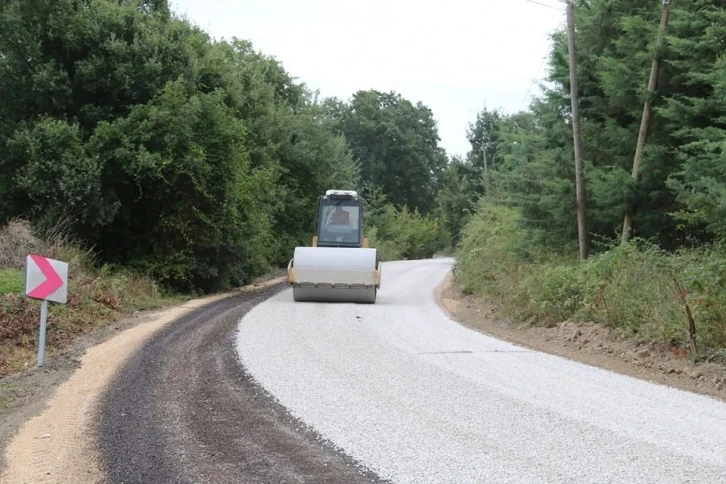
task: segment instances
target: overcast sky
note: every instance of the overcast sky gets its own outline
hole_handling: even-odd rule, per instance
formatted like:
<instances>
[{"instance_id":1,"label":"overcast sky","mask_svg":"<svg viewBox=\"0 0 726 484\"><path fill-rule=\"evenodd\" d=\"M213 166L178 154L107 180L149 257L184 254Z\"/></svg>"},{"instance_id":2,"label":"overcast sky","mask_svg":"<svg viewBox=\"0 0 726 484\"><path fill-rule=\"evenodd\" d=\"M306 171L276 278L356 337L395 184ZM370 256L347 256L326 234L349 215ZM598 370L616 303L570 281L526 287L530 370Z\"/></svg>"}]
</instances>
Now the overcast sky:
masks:
<instances>
[{"instance_id":1,"label":"overcast sky","mask_svg":"<svg viewBox=\"0 0 726 484\"><path fill-rule=\"evenodd\" d=\"M484 106L511 111L526 108L530 97L538 91L533 82L546 75L546 62L542 62L549 49L549 33L566 22L560 0L534 0L557 8L549 8L524 0L370 0L366 2L345 0L170 0L173 9L208 32L217 39L237 37L251 41L256 49L277 58L291 75L323 95L347 99L359 89L395 90L414 103L420 101L432 109L437 122L442 145L450 155L466 153L470 148L466 135L467 126Z\"/></svg>"}]
</instances>

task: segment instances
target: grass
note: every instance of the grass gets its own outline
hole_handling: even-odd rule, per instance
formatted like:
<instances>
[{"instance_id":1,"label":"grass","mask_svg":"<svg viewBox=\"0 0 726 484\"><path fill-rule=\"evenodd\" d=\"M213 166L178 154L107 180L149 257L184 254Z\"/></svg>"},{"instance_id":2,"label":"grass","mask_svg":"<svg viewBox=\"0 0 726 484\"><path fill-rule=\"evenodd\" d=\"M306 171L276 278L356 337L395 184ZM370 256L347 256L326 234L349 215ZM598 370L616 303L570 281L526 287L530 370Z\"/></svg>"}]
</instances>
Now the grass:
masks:
<instances>
[{"instance_id":1,"label":"grass","mask_svg":"<svg viewBox=\"0 0 726 484\"><path fill-rule=\"evenodd\" d=\"M184 299L178 296L162 293L152 279L130 272L111 271L106 267L97 267L92 252L84 249L65 236L60 226L42 235L35 232L30 223L22 220L15 220L0 228L0 376L8 375L35 363L40 313L40 302L23 297L25 257L29 254L34 253L69 262L69 284L67 305L50 303L46 341L49 354L62 351L77 337L113 323L133 311L161 307Z\"/></svg>"},{"instance_id":2,"label":"grass","mask_svg":"<svg viewBox=\"0 0 726 484\"><path fill-rule=\"evenodd\" d=\"M527 243L524 229L519 227L517 211L503 206L482 205L465 230L457 252L456 277L464 292L487 298L497 303L504 316L517 320L551 325L566 321L588 321L619 329L626 336L672 348L682 349L695 360L719 361L726 356L726 252L720 246L672 253L665 253L655 246L638 240L622 246L618 244L581 262L575 257L557 256L541 248ZM696 329L695 334L691 330L689 314Z\"/></svg>"},{"instance_id":3,"label":"grass","mask_svg":"<svg viewBox=\"0 0 726 484\"><path fill-rule=\"evenodd\" d=\"M14 293L18 294L23 292L24 287L24 281L23 279L24 275L23 271L15 269L0 269L0 296L11 293Z\"/></svg>"}]
</instances>

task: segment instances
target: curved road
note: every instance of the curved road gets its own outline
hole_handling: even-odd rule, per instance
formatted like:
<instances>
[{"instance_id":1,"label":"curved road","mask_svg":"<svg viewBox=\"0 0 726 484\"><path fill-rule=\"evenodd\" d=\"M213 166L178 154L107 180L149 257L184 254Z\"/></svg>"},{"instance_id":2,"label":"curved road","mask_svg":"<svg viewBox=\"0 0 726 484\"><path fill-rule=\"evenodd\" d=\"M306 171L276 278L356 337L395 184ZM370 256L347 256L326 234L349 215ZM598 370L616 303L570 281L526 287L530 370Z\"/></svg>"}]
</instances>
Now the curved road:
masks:
<instances>
[{"instance_id":1,"label":"curved road","mask_svg":"<svg viewBox=\"0 0 726 484\"><path fill-rule=\"evenodd\" d=\"M250 310L240 321L236 344L238 357L246 371L295 417L316 430L324 438L383 478L402 483L551 483L726 483L726 404L704 397L644 382L546 354L527 350L462 327L448 319L434 302L433 291L452 267L449 258L384 264L383 285L376 305L294 303L290 291L283 291Z\"/></svg>"},{"instance_id":2,"label":"curved road","mask_svg":"<svg viewBox=\"0 0 726 484\"><path fill-rule=\"evenodd\" d=\"M449 259L385 263L382 286L376 305L295 303L285 285L239 295L199 308L160 331L121 368L99 405L98 445L109 483L351 483L374 482L425 483L600 483L726 483L726 404L705 397L658 386L508 344L462 327L448 319L434 302L433 291L452 267Z\"/></svg>"},{"instance_id":3,"label":"curved road","mask_svg":"<svg viewBox=\"0 0 726 484\"><path fill-rule=\"evenodd\" d=\"M326 445L314 431L306 429L262 390L238 364L234 350L234 332L240 317L256 305L285 288L281 286L238 295L194 310L157 334L122 367L103 397L99 409L98 444L107 481L120 484L215 483L368 483L381 481L351 459Z\"/></svg>"}]
</instances>

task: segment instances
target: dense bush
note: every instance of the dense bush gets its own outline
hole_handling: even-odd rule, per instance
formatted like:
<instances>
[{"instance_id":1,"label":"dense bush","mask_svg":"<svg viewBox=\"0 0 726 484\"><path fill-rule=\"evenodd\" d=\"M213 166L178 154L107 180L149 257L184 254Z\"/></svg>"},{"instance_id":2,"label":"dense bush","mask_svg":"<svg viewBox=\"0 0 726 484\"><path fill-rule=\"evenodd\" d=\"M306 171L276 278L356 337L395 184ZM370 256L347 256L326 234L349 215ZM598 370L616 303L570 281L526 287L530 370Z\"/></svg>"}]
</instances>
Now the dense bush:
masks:
<instances>
[{"instance_id":1,"label":"dense bush","mask_svg":"<svg viewBox=\"0 0 726 484\"><path fill-rule=\"evenodd\" d=\"M367 185L363 193L366 198L366 234L372 247L378 248L381 259L386 260L420 259L429 258L446 248L449 241L440 217L433 214L423 215L417 209L411 210L405 205L400 209L389 203L386 196L380 188L373 185Z\"/></svg>"},{"instance_id":2,"label":"dense bush","mask_svg":"<svg viewBox=\"0 0 726 484\"><path fill-rule=\"evenodd\" d=\"M381 260L421 259L429 258L445 247L443 233L436 218L422 215L417 211L411 211L405 206L400 211L389 204L371 220L371 226L368 235L371 246L379 248Z\"/></svg>"},{"instance_id":3,"label":"dense bush","mask_svg":"<svg viewBox=\"0 0 726 484\"><path fill-rule=\"evenodd\" d=\"M517 209L482 202L477 213L464 231L457 255L456 276L465 291L491 298L500 304L504 314L523 320L534 317L541 321L587 320L618 328L631 335L673 346L684 347L689 346L689 324L686 307L690 310L696 326L696 344L706 354L716 354L726 346L726 251L718 246L667 253L651 243L636 239L625 245L614 246L580 264L576 254L559 256L543 250L526 238Z\"/></svg>"}]
</instances>

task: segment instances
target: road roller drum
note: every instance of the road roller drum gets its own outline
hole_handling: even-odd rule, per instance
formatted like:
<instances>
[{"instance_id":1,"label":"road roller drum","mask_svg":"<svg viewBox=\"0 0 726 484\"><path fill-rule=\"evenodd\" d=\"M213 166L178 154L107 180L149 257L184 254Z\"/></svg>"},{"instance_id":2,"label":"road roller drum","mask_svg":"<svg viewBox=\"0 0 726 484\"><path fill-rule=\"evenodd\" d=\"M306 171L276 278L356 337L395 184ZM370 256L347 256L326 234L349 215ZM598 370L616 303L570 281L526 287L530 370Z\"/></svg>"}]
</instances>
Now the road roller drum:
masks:
<instances>
[{"instance_id":1,"label":"road roller drum","mask_svg":"<svg viewBox=\"0 0 726 484\"><path fill-rule=\"evenodd\" d=\"M296 301L347 302L374 303L380 283L380 264L377 258L377 250L370 248L336 248L314 247L297 247L289 268L293 278L293 296Z\"/></svg>"}]
</instances>

